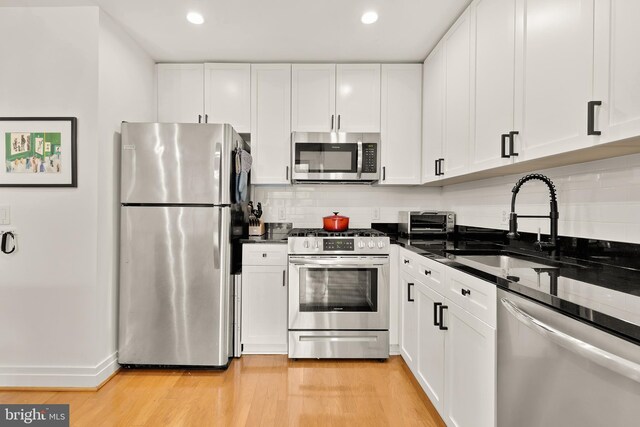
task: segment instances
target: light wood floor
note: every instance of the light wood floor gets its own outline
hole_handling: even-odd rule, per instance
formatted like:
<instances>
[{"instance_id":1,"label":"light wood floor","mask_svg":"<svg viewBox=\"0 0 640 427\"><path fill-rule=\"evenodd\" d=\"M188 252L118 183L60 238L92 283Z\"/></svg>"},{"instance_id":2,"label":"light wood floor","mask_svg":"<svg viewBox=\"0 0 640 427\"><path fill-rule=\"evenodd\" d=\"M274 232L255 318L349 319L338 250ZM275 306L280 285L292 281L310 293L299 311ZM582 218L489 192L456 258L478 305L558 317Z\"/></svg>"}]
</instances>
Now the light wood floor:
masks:
<instances>
[{"instance_id":1,"label":"light wood floor","mask_svg":"<svg viewBox=\"0 0 640 427\"><path fill-rule=\"evenodd\" d=\"M396 355L383 364L377 361L290 361L284 356L244 356L232 361L228 370L223 372L190 370L122 370L99 391L0 391L0 403L70 403L71 426L336 426L445 426L400 357Z\"/></svg>"}]
</instances>

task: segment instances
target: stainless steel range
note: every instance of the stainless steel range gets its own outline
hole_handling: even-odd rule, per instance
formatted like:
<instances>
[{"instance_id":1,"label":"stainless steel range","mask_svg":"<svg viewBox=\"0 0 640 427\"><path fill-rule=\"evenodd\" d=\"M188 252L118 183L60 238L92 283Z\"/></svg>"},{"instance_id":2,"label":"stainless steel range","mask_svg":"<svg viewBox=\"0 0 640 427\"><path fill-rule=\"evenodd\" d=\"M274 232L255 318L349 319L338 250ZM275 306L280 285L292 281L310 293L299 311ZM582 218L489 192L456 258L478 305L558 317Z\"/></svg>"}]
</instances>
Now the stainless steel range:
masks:
<instances>
[{"instance_id":1,"label":"stainless steel range","mask_svg":"<svg viewBox=\"0 0 640 427\"><path fill-rule=\"evenodd\" d=\"M289 267L289 358L389 358L389 265L390 241L384 234L372 229L354 229L343 232L327 232L321 229L293 229L288 236Z\"/></svg>"}]
</instances>

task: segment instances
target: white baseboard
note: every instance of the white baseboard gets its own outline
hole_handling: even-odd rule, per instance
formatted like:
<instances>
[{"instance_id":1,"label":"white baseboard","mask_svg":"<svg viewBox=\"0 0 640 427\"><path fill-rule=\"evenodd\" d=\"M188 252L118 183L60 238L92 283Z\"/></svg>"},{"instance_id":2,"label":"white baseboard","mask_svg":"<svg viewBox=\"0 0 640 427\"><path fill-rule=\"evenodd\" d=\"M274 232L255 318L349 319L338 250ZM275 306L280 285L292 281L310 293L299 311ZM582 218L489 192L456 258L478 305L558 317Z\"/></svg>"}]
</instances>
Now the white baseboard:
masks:
<instances>
[{"instance_id":1,"label":"white baseboard","mask_svg":"<svg viewBox=\"0 0 640 427\"><path fill-rule=\"evenodd\" d=\"M34 366L0 366L0 387L32 387L55 388L96 388L112 375L119 368L116 351L95 366L84 367L82 366L72 367L50 366L52 367Z\"/></svg>"},{"instance_id":2,"label":"white baseboard","mask_svg":"<svg viewBox=\"0 0 640 427\"><path fill-rule=\"evenodd\" d=\"M390 355L400 355L400 348L399 344L392 344L391 343L389 353L390 351Z\"/></svg>"}]
</instances>

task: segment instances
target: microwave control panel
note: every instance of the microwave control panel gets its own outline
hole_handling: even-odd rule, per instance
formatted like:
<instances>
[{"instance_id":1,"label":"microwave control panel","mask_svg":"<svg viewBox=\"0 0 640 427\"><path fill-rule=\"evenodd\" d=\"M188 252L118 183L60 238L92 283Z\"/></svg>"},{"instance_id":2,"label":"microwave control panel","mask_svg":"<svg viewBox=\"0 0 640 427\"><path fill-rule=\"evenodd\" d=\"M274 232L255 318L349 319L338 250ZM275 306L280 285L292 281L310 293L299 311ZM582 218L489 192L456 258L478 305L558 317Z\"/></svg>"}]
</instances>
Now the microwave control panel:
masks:
<instances>
[{"instance_id":1,"label":"microwave control panel","mask_svg":"<svg viewBox=\"0 0 640 427\"><path fill-rule=\"evenodd\" d=\"M373 173L377 172L377 144L373 143L363 143L363 156L362 173Z\"/></svg>"}]
</instances>

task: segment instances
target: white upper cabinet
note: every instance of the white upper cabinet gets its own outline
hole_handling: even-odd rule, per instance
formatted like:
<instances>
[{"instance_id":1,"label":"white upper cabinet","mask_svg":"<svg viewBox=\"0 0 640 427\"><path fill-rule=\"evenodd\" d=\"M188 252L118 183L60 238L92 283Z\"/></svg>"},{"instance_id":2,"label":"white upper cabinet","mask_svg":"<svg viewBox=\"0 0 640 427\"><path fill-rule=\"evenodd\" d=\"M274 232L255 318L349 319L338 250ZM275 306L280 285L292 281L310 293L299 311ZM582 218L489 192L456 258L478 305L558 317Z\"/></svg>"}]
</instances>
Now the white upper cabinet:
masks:
<instances>
[{"instance_id":1,"label":"white upper cabinet","mask_svg":"<svg viewBox=\"0 0 640 427\"><path fill-rule=\"evenodd\" d=\"M440 168L444 178L465 173L468 168L468 150L470 138L470 117L471 41L471 23L469 10L466 10L445 36L444 41L445 69L445 97L444 118L443 163Z\"/></svg>"},{"instance_id":2,"label":"white upper cabinet","mask_svg":"<svg viewBox=\"0 0 640 427\"><path fill-rule=\"evenodd\" d=\"M516 28L517 41L516 48L516 70L515 127L519 133L516 137L516 147L519 152L518 161L534 159L585 147L589 145L586 133L587 121L587 104L592 98L594 39L594 0L537 0L518 2L518 7L522 8L521 17Z\"/></svg>"},{"instance_id":3,"label":"white upper cabinet","mask_svg":"<svg viewBox=\"0 0 640 427\"><path fill-rule=\"evenodd\" d=\"M291 125L292 131L309 132L327 132L336 130L337 120L335 112L336 88L336 64L293 64L292 69L292 102Z\"/></svg>"},{"instance_id":4,"label":"white upper cabinet","mask_svg":"<svg viewBox=\"0 0 640 427\"><path fill-rule=\"evenodd\" d=\"M254 64L251 68L251 141L253 164L251 179L253 184L285 184L289 183L291 116L291 66L287 64Z\"/></svg>"},{"instance_id":5,"label":"white upper cabinet","mask_svg":"<svg viewBox=\"0 0 640 427\"><path fill-rule=\"evenodd\" d=\"M638 40L640 40L640 27L637 22L640 15L640 2L636 0L602 0L595 3L595 67L593 100L602 102L601 106L593 106L595 117L593 130L602 132L600 137L594 137L598 143L602 143L620 140L640 135L640 54L638 48Z\"/></svg>"},{"instance_id":6,"label":"white upper cabinet","mask_svg":"<svg viewBox=\"0 0 640 427\"><path fill-rule=\"evenodd\" d=\"M382 64L381 122L381 159L382 171L380 184L420 184L421 172L421 159L419 155L421 151L422 130L422 64Z\"/></svg>"},{"instance_id":7,"label":"white upper cabinet","mask_svg":"<svg viewBox=\"0 0 640 427\"><path fill-rule=\"evenodd\" d=\"M510 156L509 139L514 138L515 134L510 134L514 129L514 87L516 2L512 0L476 0L471 10L475 23L474 40L475 60L472 84L472 104L470 154L470 170L482 170L512 163L514 157Z\"/></svg>"},{"instance_id":8,"label":"white upper cabinet","mask_svg":"<svg viewBox=\"0 0 640 427\"><path fill-rule=\"evenodd\" d=\"M336 109L337 120L336 127L338 131L347 132L380 132L381 68L380 64L338 64L337 68Z\"/></svg>"},{"instance_id":9,"label":"white upper cabinet","mask_svg":"<svg viewBox=\"0 0 640 427\"><path fill-rule=\"evenodd\" d=\"M157 64L157 121L162 122L191 123L196 123L203 120L204 114L204 64Z\"/></svg>"},{"instance_id":10,"label":"white upper cabinet","mask_svg":"<svg viewBox=\"0 0 640 427\"><path fill-rule=\"evenodd\" d=\"M431 53L424 62L423 71L422 144L422 183L430 182L439 179L438 170L438 164L442 154L444 111L444 84L445 80L444 69L444 55L441 43Z\"/></svg>"},{"instance_id":11,"label":"white upper cabinet","mask_svg":"<svg viewBox=\"0 0 640 427\"><path fill-rule=\"evenodd\" d=\"M251 79L250 64L234 64L230 63L220 64L213 64L207 63L205 67L204 87L205 91L205 116L208 123L230 123L238 133L247 133L251 132L250 108L251 94L250 87Z\"/></svg>"}]
</instances>

